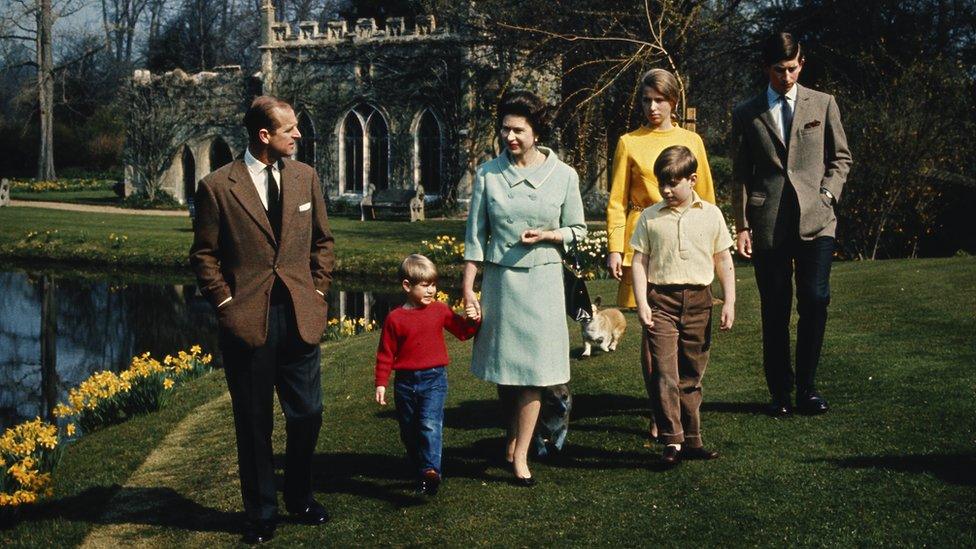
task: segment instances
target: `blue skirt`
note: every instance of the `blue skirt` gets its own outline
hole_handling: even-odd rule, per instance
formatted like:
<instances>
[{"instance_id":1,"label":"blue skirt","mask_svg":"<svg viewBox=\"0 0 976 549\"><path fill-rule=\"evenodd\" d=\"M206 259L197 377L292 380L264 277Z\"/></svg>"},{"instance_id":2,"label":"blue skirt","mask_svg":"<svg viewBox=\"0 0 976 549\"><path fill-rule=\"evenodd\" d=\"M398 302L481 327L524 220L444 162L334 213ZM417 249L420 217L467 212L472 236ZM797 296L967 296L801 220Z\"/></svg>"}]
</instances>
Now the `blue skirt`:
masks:
<instances>
[{"instance_id":1,"label":"blue skirt","mask_svg":"<svg viewBox=\"0 0 976 549\"><path fill-rule=\"evenodd\" d=\"M569 382L570 376L569 341L563 281L562 263L550 263L527 268L514 268L486 262L484 266L481 294L482 324L474 341L471 372L481 379L501 385L532 386L547 386Z\"/></svg>"}]
</instances>

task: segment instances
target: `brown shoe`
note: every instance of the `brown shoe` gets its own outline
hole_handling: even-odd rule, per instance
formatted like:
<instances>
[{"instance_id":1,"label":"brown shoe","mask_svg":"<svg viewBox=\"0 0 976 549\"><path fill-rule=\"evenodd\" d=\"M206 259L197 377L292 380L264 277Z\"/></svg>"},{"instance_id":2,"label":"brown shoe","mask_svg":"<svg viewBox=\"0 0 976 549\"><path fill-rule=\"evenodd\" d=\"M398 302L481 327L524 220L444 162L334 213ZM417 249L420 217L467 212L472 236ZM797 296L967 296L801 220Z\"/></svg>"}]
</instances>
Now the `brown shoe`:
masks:
<instances>
[{"instance_id":1,"label":"brown shoe","mask_svg":"<svg viewBox=\"0 0 976 549\"><path fill-rule=\"evenodd\" d=\"M681 458L681 453L676 446L667 445L662 453L661 460L665 465L675 465L679 463Z\"/></svg>"},{"instance_id":2,"label":"brown shoe","mask_svg":"<svg viewBox=\"0 0 976 549\"><path fill-rule=\"evenodd\" d=\"M699 460L711 460L719 457L719 453L716 451L707 450L702 447L684 447L680 453L682 459Z\"/></svg>"}]
</instances>

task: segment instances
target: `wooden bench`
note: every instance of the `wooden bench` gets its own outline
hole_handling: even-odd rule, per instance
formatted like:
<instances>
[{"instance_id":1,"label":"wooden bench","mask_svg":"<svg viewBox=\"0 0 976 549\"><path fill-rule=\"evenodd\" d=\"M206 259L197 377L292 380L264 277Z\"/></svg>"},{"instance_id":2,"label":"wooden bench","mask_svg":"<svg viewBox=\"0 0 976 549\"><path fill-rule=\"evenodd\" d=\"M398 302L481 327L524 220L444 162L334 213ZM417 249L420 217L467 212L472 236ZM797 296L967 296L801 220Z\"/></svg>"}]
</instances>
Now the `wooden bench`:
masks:
<instances>
[{"instance_id":1,"label":"wooden bench","mask_svg":"<svg viewBox=\"0 0 976 549\"><path fill-rule=\"evenodd\" d=\"M399 188L376 190L374 185L370 184L361 202L361 220L392 219L408 219L413 221L425 220L424 193L423 187L419 185L414 189L403 189Z\"/></svg>"}]
</instances>

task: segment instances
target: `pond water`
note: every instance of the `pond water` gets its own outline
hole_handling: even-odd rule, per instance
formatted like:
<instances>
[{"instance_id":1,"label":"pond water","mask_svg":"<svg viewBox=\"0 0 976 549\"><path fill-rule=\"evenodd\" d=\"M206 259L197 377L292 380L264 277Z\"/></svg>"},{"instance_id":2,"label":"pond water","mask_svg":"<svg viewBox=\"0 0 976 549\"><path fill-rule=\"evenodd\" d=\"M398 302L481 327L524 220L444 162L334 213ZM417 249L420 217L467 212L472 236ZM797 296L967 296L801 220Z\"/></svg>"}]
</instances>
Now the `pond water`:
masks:
<instances>
[{"instance_id":1,"label":"pond water","mask_svg":"<svg viewBox=\"0 0 976 549\"><path fill-rule=\"evenodd\" d=\"M0 430L35 416L46 417L57 403L66 399L67 393L95 372L105 370L119 371L127 367L132 356L148 351L159 359L199 343L205 351L217 355L216 319L210 306L191 281L130 281L113 275L76 277L34 273L21 270L0 270ZM373 284L346 290L338 280L329 295L329 318L350 317L374 320L381 325L388 312L403 302L403 293L394 286Z\"/></svg>"}]
</instances>

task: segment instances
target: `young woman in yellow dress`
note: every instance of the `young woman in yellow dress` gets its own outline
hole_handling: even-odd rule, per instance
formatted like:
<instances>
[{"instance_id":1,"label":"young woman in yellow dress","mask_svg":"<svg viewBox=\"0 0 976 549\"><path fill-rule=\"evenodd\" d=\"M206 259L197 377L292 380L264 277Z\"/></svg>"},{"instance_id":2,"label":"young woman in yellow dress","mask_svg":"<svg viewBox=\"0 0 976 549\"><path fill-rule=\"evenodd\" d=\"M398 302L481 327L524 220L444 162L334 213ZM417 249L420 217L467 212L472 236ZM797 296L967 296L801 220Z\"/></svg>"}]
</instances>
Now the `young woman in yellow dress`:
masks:
<instances>
[{"instance_id":1,"label":"young woman in yellow dress","mask_svg":"<svg viewBox=\"0 0 976 549\"><path fill-rule=\"evenodd\" d=\"M611 275L619 281L617 301L620 307L635 308L629 273L633 252L629 242L642 209L662 200L653 171L654 162L663 149L673 145L684 145L692 151L698 161L696 192L705 201L715 204L715 191L703 141L696 133L679 127L674 123L675 111L680 94L678 82L674 74L662 69L652 69L642 76L641 105L647 123L636 130L621 136L617 145L612 167L612 178L607 213L608 253L607 264Z\"/></svg>"}]
</instances>

